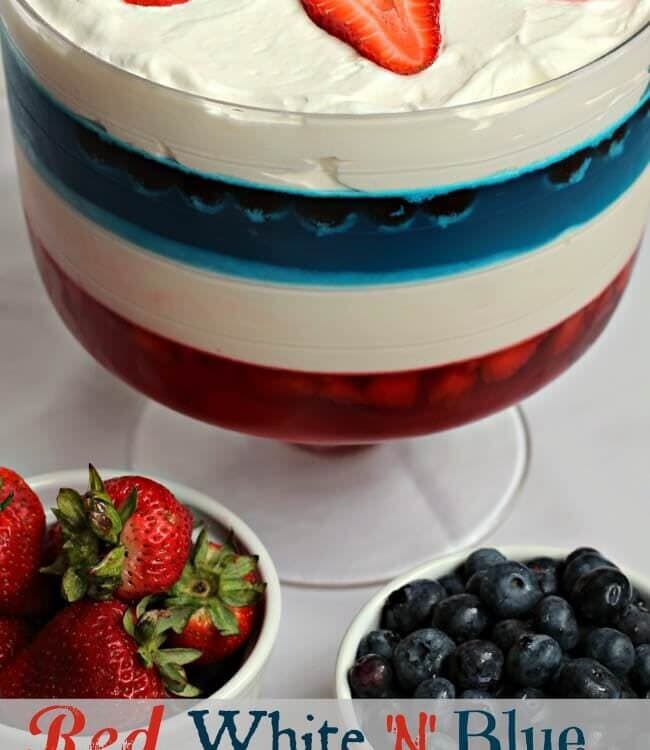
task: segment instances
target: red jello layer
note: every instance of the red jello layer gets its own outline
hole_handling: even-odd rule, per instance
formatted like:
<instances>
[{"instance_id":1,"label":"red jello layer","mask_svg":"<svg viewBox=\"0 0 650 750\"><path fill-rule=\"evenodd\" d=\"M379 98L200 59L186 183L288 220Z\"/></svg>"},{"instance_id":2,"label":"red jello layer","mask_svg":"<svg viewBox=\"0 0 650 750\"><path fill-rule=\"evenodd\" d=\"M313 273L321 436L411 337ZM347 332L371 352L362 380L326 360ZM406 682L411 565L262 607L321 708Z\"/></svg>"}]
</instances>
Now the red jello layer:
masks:
<instances>
[{"instance_id":1,"label":"red jello layer","mask_svg":"<svg viewBox=\"0 0 650 750\"><path fill-rule=\"evenodd\" d=\"M574 363L605 327L626 288L634 257L608 287L587 306L547 332L509 348L468 361L422 370L388 374L358 375L337 375L284 371L237 362L194 349L138 327L99 303L63 273L33 233L32 242L39 268L54 305L73 334L100 363L151 398L192 417L241 432L306 444L355 444L425 434L454 427L498 411L517 402L539 389Z\"/></svg>"}]
</instances>

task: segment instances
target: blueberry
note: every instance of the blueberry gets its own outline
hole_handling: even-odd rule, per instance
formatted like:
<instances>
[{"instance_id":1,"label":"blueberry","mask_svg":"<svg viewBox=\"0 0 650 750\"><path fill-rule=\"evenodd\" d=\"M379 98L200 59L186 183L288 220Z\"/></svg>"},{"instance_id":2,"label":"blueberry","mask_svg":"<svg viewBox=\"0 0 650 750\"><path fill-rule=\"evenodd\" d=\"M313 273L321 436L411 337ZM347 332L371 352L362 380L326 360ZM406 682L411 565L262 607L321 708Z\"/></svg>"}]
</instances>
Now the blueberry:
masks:
<instances>
[{"instance_id":1,"label":"blueberry","mask_svg":"<svg viewBox=\"0 0 650 750\"><path fill-rule=\"evenodd\" d=\"M443 195L437 196L427 200L422 204L425 211L435 217L452 218L461 216L470 209L476 198L476 191L471 189L462 189Z\"/></svg>"},{"instance_id":2,"label":"blueberry","mask_svg":"<svg viewBox=\"0 0 650 750\"><path fill-rule=\"evenodd\" d=\"M470 700L492 700L495 696L491 692L487 690L477 689L469 689L462 692L459 699Z\"/></svg>"},{"instance_id":3,"label":"blueberry","mask_svg":"<svg viewBox=\"0 0 650 750\"><path fill-rule=\"evenodd\" d=\"M634 689L626 682L622 682L621 689L621 699L637 699L640 697Z\"/></svg>"},{"instance_id":4,"label":"blueberry","mask_svg":"<svg viewBox=\"0 0 650 750\"><path fill-rule=\"evenodd\" d=\"M552 165L548 169L548 176L551 183L555 185L566 185L573 184L580 181L586 172L590 165L596 150L590 147L581 150L574 154Z\"/></svg>"},{"instance_id":5,"label":"blueberry","mask_svg":"<svg viewBox=\"0 0 650 750\"><path fill-rule=\"evenodd\" d=\"M624 610L630 602L632 593L630 583L623 573L618 570L610 568L598 568L581 576L574 587L574 604L579 614L586 619L600 625L606 625L614 621L618 614Z\"/></svg>"},{"instance_id":6,"label":"blueberry","mask_svg":"<svg viewBox=\"0 0 650 750\"><path fill-rule=\"evenodd\" d=\"M562 576L562 587L565 594L570 600L574 594L574 589L579 579L585 574L599 568L616 568L613 564L595 552L585 552L566 564Z\"/></svg>"},{"instance_id":7,"label":"blueberry","mask_svg":"<svg viewBox=\"0 0 650 750\"><path fill-rule=\"evenodd\" d=\"M558 596L550 595L541 600L535 609L533 622L536 631L550 636L557 641L562 651L569 651L575 648L579 639L579 632L578 623L572 607L566 600Z\"/></svg>"},{"instance_id":8,"label":"blueberry","mask_svg":"<svg viewBox=\"0 0 650 750\"><path fill-rule=\"evenodd\" d=\"M634 683L643 691L650 690L650 644L644 644L636 648L636 657L633 672Z\"/></svg>"},{"instance_id":9,"label":"blueberry","mask_svg":"<svg viewBox=\"0 0 650 750\"><path fill-rule=\"evenodd\" d=\"M394 674L390 662L383 657L376 654L369 654L358 660L349 671L348 679L352 693L355 698L387 698L393 695Z\"/></svg>"},{"instance_id":10,"label":"blueberry","mask_svg":"<svg viewBox=\"0 0 650 750\"><path fill-rule=\"evenodd\" d=\"M627 635L635 646L650 643L650 613L643 610L639 604L630 604L615 618L614 623L616 628Z\"/></svg>"},{"instance_id":11,"label":"blueberry","mask_svg":"<svg viewBox=\"0 0 650 750\"><path fill-rule=\"evenodd\" d=\"M433 618L433 624L447 634L458 643L479 638L485 631L489 624L489 616L479 598L471 594L459 594L443 600L435 608Z\"/></svg>"},{"instance_id":12,"label":"blueberry","mask_svg":"<svg viewBox=\"0 0 650 750\"><path fill-rule=\"evenodd\" d=\"M177 182L182 182L182 174L177 172L165 164L149 158L134 153L130 153L126 162L126 167L129 174L137 184L147 191L154 192L158 192L167 190Z\"/></svg>"},{"instance_id":13,"label":"blueberry","mask_svg":"<svg viewBox=\"0 0 650 750\"><path fill-rule=\"evenodd\" d=\"M533 572L544 595L556 594L559 590L558 571L558 563L551 558L547 557L540 557L530 561L525 565Z\"/></svg>"},{"instance_id":14,"label":"blueberry","mask_svg":"<svg viewBox=\"0 0 650 750\"><path fill-rule=\"evenodd\" d=\"M77 123L76 128L80 146L91 159L98 164L104 167L114 169L120 169L124 167L129 156L129 152L119 146L105 136L92 129Z\"/></svg>"},{"instance_id":15,"label":"blueberry","mask_svg":"<svg viewBox=\"0 0 650 750\"><path fill-rule=\"evenodd\" d=\"M461 576L456 573L453 573L448 575L444 576L439 579L439 583L443 586L446 591L448 596L452 596L466 592L465 591L465 584Z\"/></svg>"},{"instance_id":16,"label":"blueberry","mask_svg":"<svg viewBox=\"0 0 650 750\"><path fill-rule=\"evenodd\" d=\"M481 587L489 569L483 569L473 574L467 581L465 587L466 592L480 597Z\"/></svg>"},{"instance_id":17,"label":"blueberry","mask_svg":"<svg viewBox=\"0 0 650 750\"><path fill-rule=\"evenodd\" d=\"M451 655L449 659L449 676L459 689L464 690L472 689L489 690L497 688L503 672L504 658L502 651L494 644L488 641L475 640L462 643Z\"/></svg>"},{"instance_id":18,"label":"blueberry","mask_svg":"<svg viewBox=\"0 0 650 750\"><path fill-rule=\"evenodd\" d=\"M372 653L377 654L387 659L392 659L394 650L400 640L400 636L395 632L387 630L376 630L367 634L360 642L357 653L357 659Z\"/></svg>"},{"instance_id":19,"label":"blueberry","mask_svg":"<svg viewBox=\"0 0 650 750\"><path fill-rule=\"evenodd\" d=\"M450 681L442 677L427 679L417 687L413 696L415 698L440 699L454 699L456 695L455 687Z\"/></svg>"},{"instance_id":20,"label":"blueberry","mask_svg":"<svg viewBox=\"0 0 650 750\"><path fill-rule=\"evenodd\" d=\"M369 199L363 203L367 215L372 221L383 226L390 227L400 227L406 225L413 217L417 210L417 204L398 198L388 198L386 199Z\"/></svg>"},{"instance_id":21,"label":"blueberry","mask_svg":"<svg viewBox=\"0 0 650 750\"><path fill-rule=\"evenodd\" d=\"M381 627L405 635L429 624L434 608L438 602L447 597L445 590L438 581L428 580L416 580L391 593L384 606L381 621Z\"/></svg>"},{"instance_id":22,"label":"blueberry","mask_svg":"<svg viewBox=\"0 0 650 750\"><path fill-rule=\"evenodd\" d=\"M588 658L579 658L568 662L563 666L556 684L559 697L581 699L618 699L621 695L622 687L619 679L605 667L595 660Z\"/></svg>"},{"instance_id":23,"label":"blueberry","mask_svg":"<svg viewBox=\"0 0 650 750\"><path fill-rule=\"evenodd\" d=\"M199 209L215 209L223 204L225 197L225 193L224 186L219 182L191 174L184 174L182 181L182 191L192 205Z\"/></svg>"},{"instance_id":24,"label":"blueberry","mask_svg":"<svg viewBox=\"0 0 650 750\"><path fill-rule=\"evenodd\" d=\"M290 208L290 203L286 196L279 192L264 190L257 188L236 187L232 186L230 191L237 203L252 220L260 222L280 216Z\"/></svg>"},{"instance_id":25,"label":"blueberry","mask_svg":"<svg viewBox=\"0 0 650 750\"><path fill-rule=\"evenodd\" d=\"M566 558L565 563L568 564L572 562L579 557L587 553L595 555L602 558L603 557L600 552L594 548L588 547L580 547L571 552Z\"/></svg>"},{"instance_id":26,"label":"blueberry","mask_svg":"<svg viewBox=\"0 0 650 750\"><path fill-rule=\"evenodd\" d=\"M482 600L495 615L502 618L520 617L529 613L541 599L543 595L535 576L529 569L520 563L512 562L506 562L487 569L480 586L480 596Z\"/></svg>"},{"instance_id":27,"label":"blueberry","mask_svg":"<svg viewBox=\"0 0 650 750\"><path fill-rule=\"evenodd\" d=\"M297 212L317 228L328 229L334 229L344 226L349 220L357 206L350 199L342 198L326 198L302 197L296 201Z\"/></svg>"},{"instance_id":28,"label":"blueberry","mask_svg":"<svg viewBox=\"0 0 650 750\"><path fill-rule=\"evenodd\" d=\"M414 632L404 638L397 646L394 653L393 662L399 683L407 691L412 693L418 685L428 679L438 676L441 671L443 664L456 647L453 641L441 631L435 628L426 628Z\"/></svg>"},{"instance_id":29,"label":"blueberry","mask_svg":"<svg viewBox=\"0 0 650 750\"><path fill-rule=\"evenodd\" d=\"M519 639L523 635L531 632L531 626L521 620L513 619L500 620L493 628L490 639L506 654L510 649Z\"/></svg>"},{"instance_id":30,"label":"blueberry","mask_svg":"<svg viewBox=\"0 0 650 750\"><path fill-rule=\"evenodd\" d=\"M465 563L465 572L468 579L477 572L494 566L503 563L507 561L503 554L496 549L490 548L483 548L475 551L468 557Z\"/></svg>"},{"instance_id":31,"label":"blueberry","mask_svg":"<svg viewBox=\"0 0 650 750\"><path fill-rule=\"evenodd\" d=\"M606 156L617 153L624 141L628 132L629 127L626 122L618 128L613 134L602 141L596 146L597 153L602 156Z\"/></svg>"},{"instance_id":32,"label":"blueberry","mask_svg":"<svg viewBox=\"0 0 650 750\"><path fill-rule=\"evenodd\" d=\"M585 639L583 648L585 656L596 660L616 675L622 678L628 674L634 665L635 661L635 651L633 643L628 636L621 632L612 628L597 628L589 633Z\"/></svg>"},{"instance_id":33,"label":"blueberry","mask_svg":"<svg viewBox=\"0 0 650 750\"><path fill-rule=\"evenodd\" d=\"M506 660L506 672L510 680L517 685L524 687L542 687L554 677L561 665L562 659L562 650L557 642L551 636L540 634L527 634L520 637L519 641L508 652Z\"/></svg>"}]
</instances>

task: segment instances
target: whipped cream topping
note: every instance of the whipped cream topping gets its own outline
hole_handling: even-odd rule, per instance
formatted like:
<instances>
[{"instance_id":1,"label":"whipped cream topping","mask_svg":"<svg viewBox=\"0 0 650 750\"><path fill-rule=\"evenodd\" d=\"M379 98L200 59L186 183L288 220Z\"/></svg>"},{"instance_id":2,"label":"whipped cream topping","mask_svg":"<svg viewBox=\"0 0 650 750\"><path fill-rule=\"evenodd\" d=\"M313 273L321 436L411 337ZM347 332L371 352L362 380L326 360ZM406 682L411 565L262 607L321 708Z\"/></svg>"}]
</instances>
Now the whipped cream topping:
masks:
<instances>
[{"instance_id":1,"label":"whipped cream topping","mask_svg":"<svg viewBox=\"0 0 650 750\"><path fill-rule=\"evenodd\" d=\"M195 0L168 7L142 7L119 0L30 0L37 13L72 42L104 60L147 79L188 92L243 105L302 112L372 113L417 110L474 102L522 90L570 72L614 49L650 21L650 0L442 0L443 49L433 65L416 76L399 76L361 57L354 49L323 31L309 19L299 0Z\"/></svg>"}]
</instances>

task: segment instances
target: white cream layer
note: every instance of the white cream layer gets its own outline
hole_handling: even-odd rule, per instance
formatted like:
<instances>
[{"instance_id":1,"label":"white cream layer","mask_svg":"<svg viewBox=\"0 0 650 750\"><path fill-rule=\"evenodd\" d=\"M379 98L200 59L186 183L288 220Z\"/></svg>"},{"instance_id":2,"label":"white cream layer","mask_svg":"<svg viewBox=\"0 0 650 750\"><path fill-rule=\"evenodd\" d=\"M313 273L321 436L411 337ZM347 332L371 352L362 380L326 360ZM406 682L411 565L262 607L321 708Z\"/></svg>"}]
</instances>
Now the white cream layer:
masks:
<instances>
[{"instance_id":1,"label":"white cream layer","mask_svg":"<svg viewBox=\"0 0 650 750\"><path fill-rule=\"evenodd\" d=\"M153 154L172 159L197 170L248 183L298 191L400 193L478 181L530 168L579 147L618 123L636 108L650 82L650 26L621 48L573 76L557 79L512 98L490 100L476 105L380 115L349 116L264 111L206 102L148 82L66 44L61 37L47 31L14 0L0 0L3 20L15 45L26 59L36 79L60 102L77 114L99 123L120 140ZM534 0L545 7L574 0ZM622 0L583 0L592 7ZM647 7L648 0L629 0L639 8ZM94 0L109 5L118 0ZM506 0L488 0L498 6Z\"/></svg>"},{"instance_id":2,"label":"white cream layer","mask_svg":"<svg viewBox=\"0 0 650 750\"><path fill-rule=\"evenodd\" d=\"M94 225L65 203L39 178L19 151L18 164L26 212L35 231L64 272L91 295L118 314L165 337L211 353L255 364L307 371L360 373L424 368L470 358L506 347L552 327L592 300L615 277L639 244L650 200L650 168L622 198L594 220L548 246L512 262L434 282L350 290L315 289L253 283L199 271L160 258Z\"/></svg>"},{"instance_id":3,"label":"white cream layer","mask_svg":"<svg viewBox=\"0 0 650 750\"><path fill-rule=\"evenodd\" d=\"M184 91L238 104L292 111L354 113L407 111L473 102L522 90L575 70L618 46L650 20L650 0L441 0L442 51L432 66L415 76L400 76L380 67L359 55L354 49L319 28L309 19L299 0L193 0L169 7L140 7L121 0L29 0L34 9L69 40L102 59L145 78Z\"/></svg>"}]
</instances>

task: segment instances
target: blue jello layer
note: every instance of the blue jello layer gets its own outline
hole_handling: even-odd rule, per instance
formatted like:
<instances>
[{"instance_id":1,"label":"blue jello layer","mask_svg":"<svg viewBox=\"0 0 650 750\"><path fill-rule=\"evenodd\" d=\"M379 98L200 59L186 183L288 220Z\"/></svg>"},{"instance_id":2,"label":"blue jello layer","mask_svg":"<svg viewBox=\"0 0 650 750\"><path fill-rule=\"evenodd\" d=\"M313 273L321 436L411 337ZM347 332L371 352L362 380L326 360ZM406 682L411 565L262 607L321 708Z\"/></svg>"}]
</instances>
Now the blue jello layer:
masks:
<instances>
[{"instance_id":1,"label":"blue jello layer","mask_svg":"<svg viewBox=\"0 0 650 750\"><path fill-rule=\"evenodd\" d=\"M647 96L620 127L561 161L507 180L461 187L448 194L432 198L410 195L387 198L362 197L330 198L291 194L230 184L147 158L67 111L36 83L18 52L4 36L4 57L16 139L34 168L53 189L82 214L112 232L152 252L201 269L247 278L281 283L351 285L419 281L472 270L530 252L594 218L624 194L643 173L650 158L650 121Z\"/></svg>"}]
</instances>

